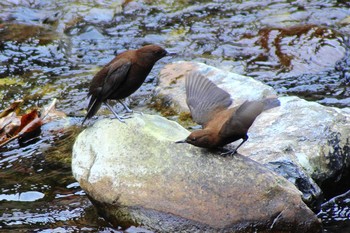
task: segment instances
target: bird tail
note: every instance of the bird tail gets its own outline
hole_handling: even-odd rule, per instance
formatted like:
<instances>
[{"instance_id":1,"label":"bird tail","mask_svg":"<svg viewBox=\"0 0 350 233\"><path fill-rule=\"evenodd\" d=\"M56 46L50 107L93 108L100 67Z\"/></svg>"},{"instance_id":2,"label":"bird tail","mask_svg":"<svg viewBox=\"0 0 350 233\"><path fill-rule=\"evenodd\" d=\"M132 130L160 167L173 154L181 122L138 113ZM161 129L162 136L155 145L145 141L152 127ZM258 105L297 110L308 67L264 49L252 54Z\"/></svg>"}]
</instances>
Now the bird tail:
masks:
<instances>
[{"instance_id":1,"label":"bird tail","mask_svg":"<svg viewBox=\"0 0 350 233\"><path fill-rule=\"evenodd\" d=\"M263 111L270 110L268 109L274 108L280 106L280 100L279 102L278 98L274 97L268 97L270 98L266 98L262 100L264 104L264 105Z\"/></svg>"},{"instance_id":2,"label":"bird tail","mask_svg":"<svg viewBox=\"0 0 350 233\"><path fill-rule=\"evenodd\" d=\"M99 109L101 107L102 103L98 98L91 96L91 98L88 106L88 110L86 115L83 121L82 122L82 126L86 120L89 119L95 115Z\"/></svg>"}]
</instances>

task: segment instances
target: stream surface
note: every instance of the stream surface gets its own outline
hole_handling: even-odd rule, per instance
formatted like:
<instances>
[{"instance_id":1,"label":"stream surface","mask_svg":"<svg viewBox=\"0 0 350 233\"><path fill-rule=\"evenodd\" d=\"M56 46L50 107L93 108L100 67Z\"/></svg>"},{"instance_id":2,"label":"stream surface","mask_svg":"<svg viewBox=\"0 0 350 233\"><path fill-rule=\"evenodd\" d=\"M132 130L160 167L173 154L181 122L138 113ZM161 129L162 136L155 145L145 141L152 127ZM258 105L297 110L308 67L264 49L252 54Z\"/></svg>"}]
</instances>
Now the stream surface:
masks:
<instances>
[{"instance_id":1,"label":"stream surface","mask_svg":"<svg viewBox=\"0 0 350 233\"><path fill-rule=\"evenodd\" d=\"M43 125L41 136L26 144L20 144L15 140L0 150L0 232L70 232L79 231L124 232L120 229L114 229L98 216L84 193L72 176L70 167L71 149L76 135L82 130L80 123L86 111L88 85L94 74L117 54L125 50L138 48L145 44L154 43L161 45L171 52L176 52L178 56L161 59L153 69L142 88L127 101L133 109L152 113L148 106L152 103L152 94L158 80L157 74L166 63L183 60L201 62L226 70L253 77L273 87L281 95L293 95L328 106L350 107L349 37L350 33L350 4L346 1L295 1L291 0L269 1L240 1L218 0L214 1L170 0L124 0L97 0L93 1L43 0L1 0L0 5L0 100L0 110L4 109L16 99L23 99L22 112L37 106L41 107L58 98L57 109L69 117ZM324 232L350 232L350 191L324 204L319 215L325 227ZM100 115L110 116L110 111L101 108ZM140 229L132 227L126 232L139 232Z\"/></svg>"}]
</instances>

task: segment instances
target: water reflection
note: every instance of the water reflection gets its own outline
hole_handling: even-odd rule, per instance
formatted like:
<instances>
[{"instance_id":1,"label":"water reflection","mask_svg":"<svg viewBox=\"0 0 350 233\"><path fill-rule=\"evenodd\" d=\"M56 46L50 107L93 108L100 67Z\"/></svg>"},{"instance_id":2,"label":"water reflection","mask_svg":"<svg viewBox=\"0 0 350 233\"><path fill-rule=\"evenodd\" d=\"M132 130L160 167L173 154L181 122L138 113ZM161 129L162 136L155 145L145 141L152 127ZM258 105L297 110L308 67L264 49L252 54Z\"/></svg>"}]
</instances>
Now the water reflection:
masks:
<instances>
[{"instance_id":1,"label":"water reflection","mask_svg":"<svg viewBox=\"0 0 350 233\"><path fill-rule=\"evenodd\" d=\"M322 221L326 228L325 232L332 232L336 233L341 232L349 232L350 228L350 205L349 207L350 199L350 190L348 192L333 198L327 202L322 205L320 213L318 213L318 217L323 220Z\"/></svg>"},{"instance_id":2,"label":"water reflection","mask_svg":"<svg viewBox=\"0 0 350 233\"><path fill-rule=\"evenodd\" d=\"M91 204L87 199L77 183L72 176L70 166L65 160L70 159L70 153L73 140L79 132L75 127L63 128L61 123L59 127L55 124L48 123L43 129L42 134L37 142L21 148L17 141L13 141L8 145L9 150L1 149L0 160L1 175L0 200L0 229L33 229L39 226L60 225L65 222L78 220L84 222L87 208L91 208ZM101 224L95 221L92 225L96 226ZM58 153L61 156L55 158Z\"/></svg>"},{"instance_id":3,"label":"water reflection","mask_svg":"<svg viewBox=\"0 0 350 233\"><path fill-rule=\"evenodd\" d=\"M43 193L35 191L28 191L26 192L19 193L13 194L0 194L0 201L11 201L28 202L32 202L40 199L44 197L45 196Z\"/></svg>"}]
</instances>

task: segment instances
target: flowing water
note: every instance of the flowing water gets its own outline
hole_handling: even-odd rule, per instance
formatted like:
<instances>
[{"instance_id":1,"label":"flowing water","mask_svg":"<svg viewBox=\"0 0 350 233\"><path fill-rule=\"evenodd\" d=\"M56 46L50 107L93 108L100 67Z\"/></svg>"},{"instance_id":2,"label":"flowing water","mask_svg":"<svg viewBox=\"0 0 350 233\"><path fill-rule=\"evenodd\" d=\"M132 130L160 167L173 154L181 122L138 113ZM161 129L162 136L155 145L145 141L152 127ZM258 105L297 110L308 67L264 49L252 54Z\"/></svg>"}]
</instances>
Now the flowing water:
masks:
<instances>
[{"instance_id":1,"label":"flowing water","mask_svg":"<svg viewBox=\"0 0 350 233\"><path fill-rule=\"evenodd\" d=\"M54 99L58 99L57 109L69 117L44 125L40 137L25 144L14 141L0 150L0 232L49 232L53 230L71 232L80 230L84 231L119 232L123 230L111 228L108 223L98 217L84 193L72 176L70 167L71 149L75 137L82 129L79 125L87 104L86 94L89 82L96 71L118 53L150 43L157 43L176 53L176 57L163 59L158 62L142 87L129 101L134 109L141 109L147 112L159 70L167 63L179 60L198 61L226 70L250 76L272 86L282 95L294 95L329 106L350 107L349 43L348 38L350 31L350 4L346 1L294 1L290 0L270 1L238 1L218 0L214 1L170 0L119 1L97 0L93 1L39 0L18 1L14 0L1 0L0 8L0 109L4 109L16 99L23 99L22 111L37 106L41 107ZM325 225L325 232L350 232L350 226L348 205L350 197L349 192L324 204L319 216ZM138 232L139 228L130 228L127 232ZM100 114L110 114L107 110Z\"/></svg>"}]
</instances>

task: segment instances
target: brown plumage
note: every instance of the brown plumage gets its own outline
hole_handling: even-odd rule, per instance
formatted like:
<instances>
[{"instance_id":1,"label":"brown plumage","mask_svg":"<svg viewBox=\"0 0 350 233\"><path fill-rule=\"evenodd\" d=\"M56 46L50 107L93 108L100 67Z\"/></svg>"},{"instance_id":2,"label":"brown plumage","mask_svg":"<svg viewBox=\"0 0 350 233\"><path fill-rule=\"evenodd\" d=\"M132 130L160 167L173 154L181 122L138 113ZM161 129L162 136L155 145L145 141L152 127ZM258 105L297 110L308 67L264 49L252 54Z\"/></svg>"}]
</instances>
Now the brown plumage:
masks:
<instances>
[{"instance_id":1,"label":"brown plumage","mask_svg":"<svg viewBox=\"0 0 350 233\"><path fill-rule=\"evenodd\" d=\"M244 139L237 147L237 148L224 154L234 154L237 150L248 138L247 132L250 127L258 115L265 110L279 106L281 102L276 98L268 98L256 101L246 101L240 106L232 108L228 108L232 103L230 94L218 87L208 79L197 73L191 72L186 78L185 82L187 99L186 100L192 116L193 120L202 126L202 129L194 131L183 141L178 141L178 143L188 143L198 147L211 148L216 148L225 146L225 145L240 139Z\"/></svg>"},{"instance_id":2,"label":"brown plumage","mask_svg":"<svg viewBox=\"0 0 350 233\"><path fill-rule=\"evenodd\" d=\"M129 96L137 90L142 84L156 62L168 54L166 50L156 45L148 45L139 49L126 51L118 55L98 72L91 81L88 96L91 96L88 107L87 114L82 123L83 125L85 121L95 115L103 103L109 108L120 121L123 121L107 102L107 100L114 99L121 103L128 112L132 111L120 100Z\"/></svg>"}]
</instances>

